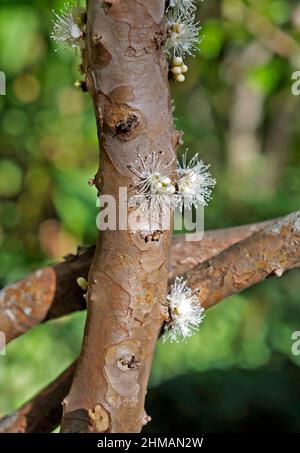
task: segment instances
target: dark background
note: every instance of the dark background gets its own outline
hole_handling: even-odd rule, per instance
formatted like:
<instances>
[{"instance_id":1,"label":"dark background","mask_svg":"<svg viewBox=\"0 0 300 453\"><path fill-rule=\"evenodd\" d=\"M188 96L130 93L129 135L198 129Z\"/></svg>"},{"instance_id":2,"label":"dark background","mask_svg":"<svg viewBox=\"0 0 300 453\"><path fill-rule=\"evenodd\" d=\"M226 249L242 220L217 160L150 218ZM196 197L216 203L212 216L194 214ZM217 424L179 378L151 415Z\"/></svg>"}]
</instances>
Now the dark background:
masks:
<instances>
[{"instance_id":1,"label":"dark background","mask_svg":"<svg viewBox=\"0 0 300 453\"><path fill-rule=\"evenodd\" d=\"M291 94L292 73L300 68L300 2L283 0L207 0L199 3L198 14L204 36L197 57L188 59L189 71L186 82L172 85L177 128L185 131L185 146L211 164L212 173L218 180L213 199L205 213L206 230L259 221L286 214L300 207L300 123L299 116L300 98ZM1 286L6 285L34 270L75 250L78 244L93 244L96 238L95 218L97 214L95 189L88 186L87 179L96 173L98 156L95 122L90 97L73 86L79 77L79 57L67 51L55 51L55 44L50 41L52 9L60 9L63 1L0 1L0 69L7 75L7 96L0 96L0 246ZM185 344L158 344L151 378L147 409L154 421L146 428L151 431L230 432L270 430L280 432L300 431L300 358L291 354L292 333L300 330L300 273L295 270L278 279L271 279L223 302L209 311L201 330ZM85 314L81 313L36 328L7 346L7 356L0 356L0 415L12 411L56 377L79 353Z\"/></svg>"}]
</instances>

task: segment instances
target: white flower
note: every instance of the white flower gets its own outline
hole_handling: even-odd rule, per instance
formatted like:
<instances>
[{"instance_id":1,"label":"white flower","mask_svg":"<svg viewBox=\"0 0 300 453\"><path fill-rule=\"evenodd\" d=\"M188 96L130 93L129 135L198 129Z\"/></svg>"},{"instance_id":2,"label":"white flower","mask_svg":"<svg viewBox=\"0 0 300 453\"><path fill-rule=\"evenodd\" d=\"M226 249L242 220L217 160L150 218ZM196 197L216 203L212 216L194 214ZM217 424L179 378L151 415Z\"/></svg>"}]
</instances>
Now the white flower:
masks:
<instances>
[{"instance_id":1,"label":"white flower","mask_svg":"<svg viewBox=\"0 0 300 453\"><path fill-rule=\"evenodd\" d=\"M204 318L204 309L201 305L198 296L192 293L192 290L186 286L186 282L181 278L177 277L174 283L171 287L171 291L167 298L170 317L170 322L165 328L166 332L163 341L170 339L171 342L178 342L184 340L188 337L192 336L198 329Z\"/></svg>"},{"instance_id":2,"label":"white flower","mask_svg":"<svg viewBox=\"0 0 300 453\"><path fill-rule=\"evenodd\" d=\"M197 153L187 165L187 154L185 153L182 159L182 165L178 162L176 171L177 177L176 177L179 199L178 205L182 209L184 204L189 210L193 205L197 208L200 206L206 206L211 197L212 188L216 185L216 180L212 178L210 172L208 171L209 165L205 165L201 159L200 161Z\"/></svg>"},{"instance_id":3,"label":"white flower","mask_svg":"<svg viewBox=\"0 0 300 453\"><path fill-rule=\"evenodd\" d=\"M167 176L166 171L173 161L163 167L162 162L163 153L158 157L154 152L150 156L149 154L143 159L139 153L136 166L132 165L128 167L138 179L134 187L136 194L131 197L129 201L130 206L134 205L142 207L142 211L146 211L152 215L156 216L169 209L173 209L176 203L176 197L175 193L176 189L174 184L169 176Z\"/></svg>"},{"instance_id":4,"label":"white flower","mask_svg":"<svg viewBox=\"0 0 300 453\"><path fill-rule=\"evenodd\" d=\"M176 8L179 12L184 13L190 12L195 10L196 9L195 0L170 0L168 10L171 8Z\"/></svg>"},{"instance_id":5,"label":"white flower","mask_svg":"<svg viewBox=\"0 0 300 453\"><path fill-rule=\"evenodd\" d=\"M66 4L64 6L64 10L61 10L59 15L54 10L53 13L55 17L53 21L53 32L51 33L51 37L54 41L67 47L74 48L80 48L80 40L83 34L81 28L81 16L83 12L82 8L79 7L79 2L77 2L77 6Z\"/></svg>"},{"instance_id":6,"label":"white flower","mask_svg":"<svg viewBox=\"0 0 300 453\"><path fill-rule=\"evenodd\" d=\"M178 13L176 9L168 11L166 18L167 24L167 39L165 45L165 51L169 57L182 57L186 54L193 55L194 51L197 50L199 42L199 33L200 29L199 24L195 22L195 14L186 14Z\"/></svg>"}]
</instances>

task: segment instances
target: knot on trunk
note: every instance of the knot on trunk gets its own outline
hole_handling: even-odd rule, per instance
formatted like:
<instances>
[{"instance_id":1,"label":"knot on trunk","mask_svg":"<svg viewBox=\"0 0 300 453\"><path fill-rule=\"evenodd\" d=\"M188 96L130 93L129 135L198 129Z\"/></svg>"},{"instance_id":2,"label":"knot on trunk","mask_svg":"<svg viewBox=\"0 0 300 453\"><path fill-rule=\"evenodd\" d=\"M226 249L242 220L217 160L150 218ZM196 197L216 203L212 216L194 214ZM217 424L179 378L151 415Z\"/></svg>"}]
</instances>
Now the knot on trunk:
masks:
<instances>
[{"instance_id":1,"label":"knot on trunk","mask_svg":"<svg viewBox=\"0 0 300 453\"><path fill-rule=\"evenodd\" d=\"M93 432L102 433L107 432L109 429L110 421L110 417L107 411L99 404L98 403L93 410L89 410L88 414L89 418L89 432Z\"/></svg>"},{"instance_id":2,"label":"knot on trunk","mask_svg":"<svg viewBox=\"0 0 300 453\"><path fill-rule=\"evenodd\" d=\"M137 136L140 132L141 126L141 113L137 110L132 108L125 104L120 104L107 101L104 112L103 121L104 128L107 128L113 135L118 137L122 141L127 141L131 140Z\"/></svg>"}]
</instances>

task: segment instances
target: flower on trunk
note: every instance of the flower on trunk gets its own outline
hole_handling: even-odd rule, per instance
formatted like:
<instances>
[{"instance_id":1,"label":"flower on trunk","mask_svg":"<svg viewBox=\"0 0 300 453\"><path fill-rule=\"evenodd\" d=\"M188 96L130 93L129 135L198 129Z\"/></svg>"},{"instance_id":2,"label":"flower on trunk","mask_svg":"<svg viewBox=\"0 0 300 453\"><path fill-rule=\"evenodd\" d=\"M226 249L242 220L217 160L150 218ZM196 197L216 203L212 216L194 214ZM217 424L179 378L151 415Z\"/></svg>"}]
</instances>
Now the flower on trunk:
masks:
<instances>
[{"instance_id":1,"label":"flower on trunk","mask_svg":"<svg viewBox=\"0 0 300 453\"><path fill-rule=\"evenodd\" d=\"M199 42L199 32L200 30L199 23L195 22L195 14L183 14L174 9L175 10L170 9L166 16L167 38L165 44L165 50L167 55L172 58L175 57L182 57L186 54L193 55L195 50L197 50Z\"/></svg>"},{"instance_id":2,"label":"flower on trunk","mask_svg":"<svg viewBox=\"0 0 300 453\"><path fill-rule=\"evenodd\" d=\"M177 342L182 341L191 336L197 331L204 318L204 309L201 304L197 295L193 293L191 289L185 285L188 284L181 278L177 277L174 283L171 287L171 292L167 297L170 321L165 328L166 332L164 336L164 342L168 340L172 342Z\"/></svg>"},{"instance_id":3,"label":"flower on trunk","mask_svg":"<svg viewBox=\"0 0 300 453\"><path fill-rule=\"evenodd\" d=\"M58 15L53 9L53 13L55 17L53 20L53 31L51 34L51 38L57 43L61 45L75 49L80 48L81 40L83 33L81 29L82 25L82 18L83 10L80 6L79 2L77 2L76 6L71 4L65 4L63 8Z\"/></svg>"},{"instance_id":4,"label":"flower on trunk","mask_svg":"<svg viewBox=\"0 0 300 453\"><path fill-rule=\"evenodd\" d=\"M136 192L129 200L129 205L134 206L141 207L143 211L147 211L151 215L159 215L163 212L174 208L176 196L175 193L176 190L173 182L169 176L167 176L166 171L173 161L166 165L162 165L162 159L163 153L158 156L153 152L151 155L149 154L143 159L139 153L137 163L128 167L137 178L134 188Z\"/></svg>"},{"instance_id":5,"label":"flower on trunk","mask_svg":"<svg viewBox=\"0 0 300 453\"><path fill-rule=\"evenodd\" d=\"M194 205L197 209L200 206L206 206L211 198L212 188L216 185L216 180L212 178L210 172L208 171L209 165L204 164L203 160L199 160L198 153L187 164L187 153L184 153L181 165L178 161L177 166L176 175L177 191L179 196L178 200L178 204L181 209L185 206L189 209Z\"/></svg>"}]
</instances>

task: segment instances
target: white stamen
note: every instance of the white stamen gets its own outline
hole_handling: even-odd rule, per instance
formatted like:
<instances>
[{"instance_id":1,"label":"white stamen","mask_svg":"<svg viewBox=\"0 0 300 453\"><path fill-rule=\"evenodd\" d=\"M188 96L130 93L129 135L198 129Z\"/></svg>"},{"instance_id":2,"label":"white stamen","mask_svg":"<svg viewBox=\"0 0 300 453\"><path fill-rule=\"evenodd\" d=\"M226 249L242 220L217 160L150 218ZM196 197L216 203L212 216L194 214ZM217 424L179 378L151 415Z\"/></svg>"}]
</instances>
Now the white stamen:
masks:
<instances>
[{"instance_id":1,"label":"white stamen","mask_svg":"<svg viewBox=\"0 0 300 453\"><path fill-rule=\"evenodd\" d=\"M162 160L163 155L157 157L154 151L151 155L147 155L144 160L141 155L138 155L138 160L136 164L129 167L137 178L137 181L135 187L136 194L130 198L129 203L132 206L143 206L144 210L149 212L151 216L154 215L158 215L167 210L173 209L176 203L175 187L170 177L166 175L166 171L173 161L163 167Z\"/></svg>"},{"instance_id":2,"label":"white stamen","mask_svg":"<svg viewBox=\"0 0 300 453\"><path fill-rule=\"evenodd\" d=\"M165 327L166 332L163 341L179 342L193 335L198 329L204 318L204 309L201 304L197 295L192 293L192 290L186 286L186 282L182 278L176 277L174 285L171 286L171 291L167 298L170 316L170 323Z\"/></svg>"},{"instance_id":3,"label":"white stamen","mask_svg":"<svg viewBox=\"0 0 300 453\"><path fill-rule=\"evenodd\" d=\"M165 49L166 53L169 57L173 57L173 65L177 58L181 58L186 54L193 55L198 48L199 40L199 32L200 30L199 23L195 22L195 14L183 14L175 9L168 12L166 18L166 25L168 37L165 44Z\"/></svg>"},{"instance_id":4,"label":"white stamen","mask_svg":"<svg viewBox=\"0 0 300 453\"><path fill-rule=\"evenodd\" d=\"M212 178L210 172L208 171L209 165L205 165L202 160L199 160L197 153L187 165L187 156L185 152L182 161L182 165L178 162L176 182L177 182L179 196L180 196L178 204L181 210L184 205L189 209L194 205L197 209L200 206L206 206L211 197L212 189L216 185L216 180Z\"/></svg>"},{"instance_id":5,"label":"white stamen","mask_svg":"<svg viewBox=\"0 0 300 453\"><path fill-rule=\"evenodd\" d=\"M80 40L83 34L81 29L80 18L81 14L83 13L83 9L79 7L79 2L77 2L77 7L70 4L64 4L64 10L61 10L59 14L53 11L55 18L53 21L54 25L53 28L53 32L51 33L51 37L54 41L67 47L75 49L80 48Z\"/></svg>"}]
</instances>

